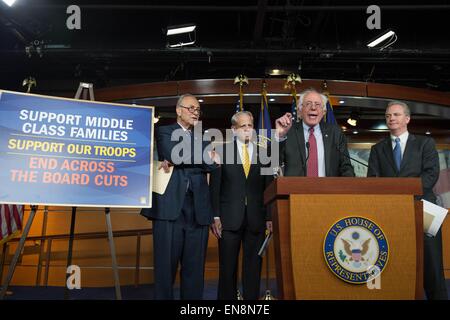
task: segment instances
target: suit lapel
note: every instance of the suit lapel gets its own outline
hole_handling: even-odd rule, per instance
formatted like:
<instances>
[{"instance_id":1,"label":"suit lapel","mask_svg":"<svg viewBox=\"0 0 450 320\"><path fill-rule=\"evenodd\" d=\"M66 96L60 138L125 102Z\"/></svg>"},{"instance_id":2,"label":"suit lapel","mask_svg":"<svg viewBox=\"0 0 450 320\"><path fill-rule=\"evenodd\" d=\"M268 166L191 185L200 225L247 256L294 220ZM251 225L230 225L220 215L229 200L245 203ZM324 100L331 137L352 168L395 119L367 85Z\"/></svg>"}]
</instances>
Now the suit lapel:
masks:
<instances>
[{"instance_id":1,"label":"suit lapel","mask_svg":"<svg viewBox=\"0 0 450 320\"><path fill-rule=\"evenodd\" d=\"M322 138L324 147L324 151L325 171L325 176L332 176L331 171L329 167L332 148L332 140L330 136L330 132L329 128L326 124L322 123L320 123L321 133L322 131Z\"/></svg>"},{"instance_id":2,"label":"suit lapel","mask_svg":"<svg viewBox=\"0 0 450 320\"><path fill-rule=\"evenodd\" d=\"M394 170L394 171L398 173L398 170L395 164L393 156L393 152L392 145L390 137L387 137L383 143L383 151L388 162Z\"/></svg>"},{"instance_id":3,"label":"suit lapel","mask_svg":"<svg viewBox=\"0 0 450 320\"><path fill-rule=\"evenodd\" d=\"M300 151L301 160L303 164L304 164L306 160L305 143L305 139L303 131L303 124L300 120L300 122L294 124L295 128L295 135L297 139L298 145L298 147Z\"/></svg>"},{"instance_id":4,"label":"suit lapel","mask_svg":"<svg viewBox=\"0 0 450 320\"><path fill-rule=\"evenodd\" d=\"M251 161L250 169L248 177L256 170L257 166L256 166L258 158L257 157L258 152L259 150L257 144L253 143L252 142L253 147L253 151Z\"/></svg>"},{"instance_id":5,"label":"suit lapel","mask_svg":"<svg viewBox=\"0 0 450 320\"><path fill-rule=\"evenodd\" d=\"M408 138L405 148L404 154L403 154L401 163L400 168L400 173L405 166L409 158L410 159L411 159L413 155L412 154L414 151L414 144L416 143L416 139L414 135L410 134L409 133Z\"/></svg>"}]
</instances>

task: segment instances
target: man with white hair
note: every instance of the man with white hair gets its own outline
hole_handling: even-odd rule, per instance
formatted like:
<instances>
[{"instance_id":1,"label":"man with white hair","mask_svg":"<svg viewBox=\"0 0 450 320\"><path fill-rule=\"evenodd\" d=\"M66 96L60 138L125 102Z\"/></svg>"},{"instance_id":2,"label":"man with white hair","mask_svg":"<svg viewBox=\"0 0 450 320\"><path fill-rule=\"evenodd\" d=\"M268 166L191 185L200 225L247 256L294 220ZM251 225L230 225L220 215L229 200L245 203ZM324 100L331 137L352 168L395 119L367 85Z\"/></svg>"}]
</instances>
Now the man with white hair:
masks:
<instances>
[{"instance_id":1,"label":"man with white hair","mask_svg":"<svg viewBox=\"0 0 450 320\"><path fill-rule=\"evenodd\" d=\"M337 125L333 125L321 122L322 119L326 112L327 97L314 89L308 89L300 94L298 109L301 121L292 118L292 114L288 113L276 120L276 136L280 142L280 162L284 167L284 176L303 176L316 177L339 176L347 176L351 177L355 176L353 168L349 159L346 140L345 136Z\"/></svg>"}]
</instances>

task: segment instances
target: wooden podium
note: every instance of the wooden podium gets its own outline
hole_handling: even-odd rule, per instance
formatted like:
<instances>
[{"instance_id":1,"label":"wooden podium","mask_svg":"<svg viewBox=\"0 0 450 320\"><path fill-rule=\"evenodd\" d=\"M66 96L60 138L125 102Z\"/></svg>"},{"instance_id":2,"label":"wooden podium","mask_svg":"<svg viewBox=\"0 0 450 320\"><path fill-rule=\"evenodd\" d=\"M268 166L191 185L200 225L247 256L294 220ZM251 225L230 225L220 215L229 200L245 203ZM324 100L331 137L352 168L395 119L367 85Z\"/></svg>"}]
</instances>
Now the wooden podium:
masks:
<instances>
[{"instance_id":1,"label":"wooden podium","mask_svg":"<svg viewBox=\"0 0 450 320\"><path fill-rule=\"evenodd\" d=\"M272 182L265 192L264 198L272 214L274 233L276 272L279 299L362 299L366 300L381 299L423 299L423 223L422 202L414 200L414 195L422 195L421 178L337 178L280 177ZM389 245L389 253L388 260L380 276L380 289L369 289L367 284L355 284L344 281L333 273L327 263L324 254L324 241L331 227L338 221L344 218L354 216L364 217L376 223L383 231Z\"/></svg>"}]
</instances>

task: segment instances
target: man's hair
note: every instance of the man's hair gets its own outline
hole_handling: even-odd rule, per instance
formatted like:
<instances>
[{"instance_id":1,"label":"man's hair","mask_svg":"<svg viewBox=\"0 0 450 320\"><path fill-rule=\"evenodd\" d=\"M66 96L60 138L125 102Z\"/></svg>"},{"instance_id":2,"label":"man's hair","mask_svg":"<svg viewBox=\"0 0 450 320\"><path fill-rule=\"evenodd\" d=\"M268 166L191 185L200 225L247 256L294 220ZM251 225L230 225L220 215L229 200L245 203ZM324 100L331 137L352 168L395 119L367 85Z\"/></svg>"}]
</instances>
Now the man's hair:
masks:
<instances>
[{"instance_id":1,"label":"man's hair","mask_svg":"<svg viewBox=\"0 0 450 320\"><path fill-rule=\"evenodd\" d=\"M389 102L387 107L386 110L387 111L391 106L395 105L399 105L403 107L403 110L406 116L410 117L411 113L409 107L406 103L399 101L393 101Z\"/></svg>"},{"instance_id":2,"label":"man's hair","mask_svg":"<svg viewBox=\"0 0 450 320\"><path fill-rule=\"evenodd\" d=\"M300 97L298 103L298 107L299 111L301 111L303 102L306 95L310 94L311 93L315 93L319 95L322 101L322 107L324 112L326 112L327 107L326 109L327 102L328 100L326 96L315 89L313 88L309 88L300 93Z\"/></svg>"},{"instance_id":3,"label":"man's hair","mask_svg":"<svg viewBox=\"0 0 450 320\"><path fill-rule=\"evenodd\" d=\"M254 119L252 113L249 111L239 111L232 116L231 121L232 126L236 126L238 121L238 118L243 115L246 115L250 117L253 124Z\"/></svg>"},{"instance_id":4,"label":"man's hair","mask_svg":"<svg viewBox=\"0 0 450 320\"><path fill-rule=\"evenodd\" d=\"M189 97L197 98L195 96L189 93L188 93L181 95L178 99L176 104L176 108L178 108L182 106L182 102L184 98Z\"/></svg>"}]
</instances>

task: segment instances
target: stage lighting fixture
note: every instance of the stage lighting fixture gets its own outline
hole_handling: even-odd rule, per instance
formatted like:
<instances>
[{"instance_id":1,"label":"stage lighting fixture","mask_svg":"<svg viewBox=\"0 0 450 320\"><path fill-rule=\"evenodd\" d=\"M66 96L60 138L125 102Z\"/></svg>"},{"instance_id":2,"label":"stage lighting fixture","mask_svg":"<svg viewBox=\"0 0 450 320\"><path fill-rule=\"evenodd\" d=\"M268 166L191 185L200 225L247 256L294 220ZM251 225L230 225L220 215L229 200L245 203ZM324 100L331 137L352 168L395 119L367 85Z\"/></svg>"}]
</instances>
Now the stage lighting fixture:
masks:
<instances>
[{"instance_id":1,"label":"stage lighting fixture","mask_svg":"<svg viewBox=\"0 0 450 320\"><path fill-rule=\"evenodd\" d=\"M372 48L379 48L379 50L382 50L390 46L396 42L397 40L397 36L395 32L391 30L388 30L374 39L370 41L367 45L367 47Z\"/></svg>"},{"instance_id":2,"label":"stage lighting fixture","mask_svg":"<svg viewBox=\"0 0 450 320\"><path fill-rule=\"evenodd\" d=\"M357 126L358 120L359 122L360 117L359 113L355 111L352 111L349 118L347 119L347 123L352 126L354 127Z\"/></svg>"},{"instance_id":3,"label":"stage lighting fixture","mask_svg":"<svg viewBox=\"0 0 450 320\"><path fill-rule=\"evenodd\" d=\"M186 46L194 44L196 40L196 24L187 24L185 25L171 26L167 28L166 37L167 35L167 46L170 48L174 48Z\"/></svg>"}]
</instances>

